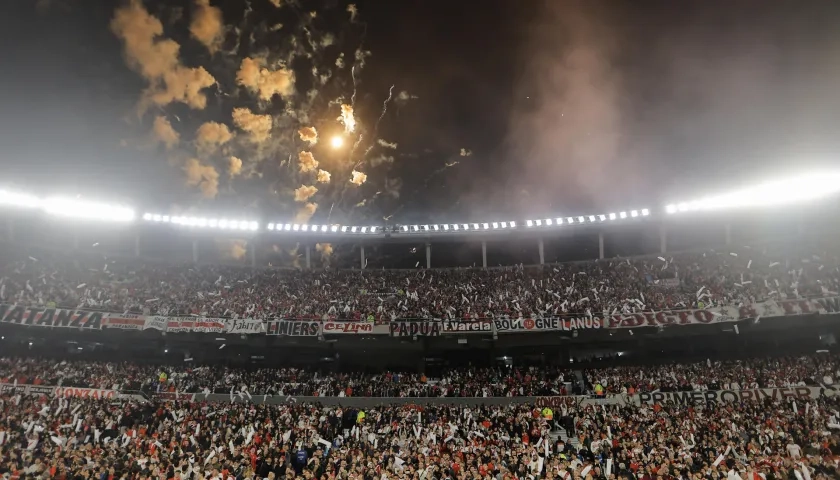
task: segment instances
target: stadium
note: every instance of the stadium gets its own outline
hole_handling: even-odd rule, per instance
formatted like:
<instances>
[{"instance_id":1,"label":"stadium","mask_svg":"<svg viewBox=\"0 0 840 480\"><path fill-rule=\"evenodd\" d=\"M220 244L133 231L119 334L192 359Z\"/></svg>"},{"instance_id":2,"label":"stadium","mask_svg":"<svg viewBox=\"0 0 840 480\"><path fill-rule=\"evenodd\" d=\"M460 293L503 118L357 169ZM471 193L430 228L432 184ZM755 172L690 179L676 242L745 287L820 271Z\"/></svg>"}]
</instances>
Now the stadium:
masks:
<instances>
[{"instance_id":1,"label":"stadium","mask_svg":"<svg viewBox=\"0 0 840 480\"><path fill-rule=\"evenodd\" d=\"M1 479L332 480L814 480L840 478L840 216L836 123L840 9L830 5L764 5L760 13L734 5L661 5L541 1L528 5L492 0L477 10L470 2L358 2L311 0L132 0L83 6L72 0L3 3L10 45L0 135L0 473Z\"/></svg>"}]
</instances>

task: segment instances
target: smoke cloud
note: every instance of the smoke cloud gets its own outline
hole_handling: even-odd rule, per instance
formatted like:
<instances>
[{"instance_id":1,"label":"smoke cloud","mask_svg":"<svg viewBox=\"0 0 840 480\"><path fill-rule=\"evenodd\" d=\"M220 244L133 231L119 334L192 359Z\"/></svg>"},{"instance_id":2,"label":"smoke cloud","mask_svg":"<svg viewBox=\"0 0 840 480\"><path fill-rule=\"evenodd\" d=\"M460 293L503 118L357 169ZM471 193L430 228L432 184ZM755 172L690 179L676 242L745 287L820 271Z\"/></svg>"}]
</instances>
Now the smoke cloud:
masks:
<instances>
[{"instance_id":1,"label":"smoke cloud","mask_svg":"<svg viewBox=\"0 0 840 480\"><path fill-rule=\"evenodd\" d=\"M249 108L235 108L232 113L232 117L235 125L242 130L249 134L249 139L255 143L261 143L269 139L271 135L272 123L272 119L270 115L262 115L254 114Z\"/></svg>"},{"instance_id":2,"label":"smoke cloud","mask_svg":"<svg viewBox=\"0 0 840 480\"><path fill-rule=\"evenodd\" d=\"M545 1L537 23L531 30L531 43L527 45L530 63L521 78L520 98L530 97L511 115L509 134L510 156L520 159L510 165L517 173L516 178L532 194L528 203L550 203L553 198L552 187L545 182L549 179L564 178L565 197L605 203L605 193L616 193L616 186L633 178L632 170L625 172L627 152L620 151L619 145L626 130L622 123L623 98L622 75L614 66L619 33L602 22L608 19L595 3Z\"/></svg>"},{"instance_id":3,"label":"smoke cloud","mask_svg":"<svg viewBox=\"0 0 840 480\"><path fill-rule=\"evenodd\" d=\"M221 10L217 7L210 6L209 0L196 0L196 10L190 28L191 35L207 47L211 54L215 53L221 45L223 38L224 25Z\"/></svg>"},{"instance_id":4,"label":"smoke cloud","mask_svg":"<svg viewBox=\"0 0 840 480\"><path fill-rule=\"evenodd\" d=\"M345 104L341 104L341 116L337 119L342 122L345 127L345 131L349 133L355 131L356 121L354 117L354 110L352 106Z\"/></svg>"},{"instance_id":5,"label":"smoke cloud","mask_svg":"<svg viewBox=\"0 0 840 480\"><path fill-rule=\"evenodd\" d=\"M322 261L324 264L329 265L330 261L330 258L333 253L333 248L331 244L327 243L321 244L323 243L316 243L316 251L320 252Z\"/></svg>"},{"instance_id":6,"label":"smoke cloud","mask_svg":"<svg viewBox=\"0 0 840 480\"><path fill-rule=\"evenodd\" d=\"M394 163L394 157L392 156L380 155L369 160L371 167L376 167L388 163Z\"/></svg>"},{"instance_id":7,"label":"smoke cloud","mask_svg":"<svg viewBox=\"0 0 840 480\"><path fill-rule=\"evenodd\" d=\"M310 198L317 193L318 189L314 186L309 186L303 185L295 190L295 202L306 202Z\"/></svg>"},{"instance_id":8,"label":"smoke cloud","mask_svg":"<svg viewBox=\"0 0 840 480\"><path fill-rule=\"evenodd\" d=\"M282 0L269 0L276 8L280 8L282 5Z\"/></svg>"},{"instance_id":9,"label":"smoke cloud","mask_svg":"<svg viewBox=\"0 0 840 480\"><path fill-rule=\"evenodd\" d=\"M352 172L352 177L350 181L350 183L351 183L357 186L361 186L367 179L367 175L364 173L354 170Z\"/></svg>"},{"instance_id":10,"label":"smoke cloud","mask_svg":"<svg viewBox=\"0 0 840 480\"><path fill-rule=\"evenodd\" d=\"M230 177L235 177L241 173L243 161L239 158L231 155L228 159L228 170Z\"/></svg>"},{"instance_id":11,"label":"smoke cloud","mask_svg":"<svg viewBox=\"0 0 840 480\"><path fill-rule=\"evenodd\" d=\"M350 20L351 22L355 22L358 15L358 10L356 5L354 4L349 4L346 9L350 14Z\"/></svg>"},{"instance_id":12,"label":"smoke cloud","mask_svg":"<svg viewBox=\"0 0 840 480\"><path fill-rule=\"evenodd\" d=\"M163 116L157 116L154 121L153 126L153 134L155 139L159 142L164 144L168 150L178 145L181 136L174 129L168 119Z\"/></svg>"},{"instance_id":13,"label":"smoke cloud","mask_svg":"<svg viewBox=\"0 0 840 480\"><path fill-rule=\"evenodd\" d=\"M397 148L397 143L390 143L382 139L378 139L377 142L379 145L386 148L395 149Z\"/></svg>"},{"instance_id":14,"label":"smoke cloud","mask_svg":"<svg viewBox=\"0 0 840 480\"><path fill-rule=\"evenodd\" d=\"M318 140L318 135L317 130L313 127L302 127L298 132L300 137L302 141L308 142L311 146L316 144Z\"/></svg>"},{"instance_id":15,"label":"smoke cloud","mask_svg":"<svg viewBox=\"0 0 840 480\"><path fill-rule=\"evenodd\" d=\"M471 156L472 155L472 151L468 149L462 148L460 150L460 156L465 157Z\"/></svg>"},{"instance_id":16,"label":"smoke cloud","mask_svg":"<svg viewBox=\"0 0 840 480\"><path fill-rule=\"evenodd\" d=\"M266 101L270 100L275 94L282 96L292 93L292 88L294 79L292 71L284 68L273 71L265 67L265 61L262 59L255 59L247 57L242 60L241 65L236 77L237 83L247 88L252 92L258 94L259 98Z\"/></svg>"},{"instance_id":17,"label":"smoke cloud","mask_svg":"<svg viewBox=\"0 0 840 480\"><path fill-rule=\"evenodd\" d=\"M199 186L203 196L207 198L214 198L218 192L218 184L219 174L213 166L201 164L199 160L195 158L189 158L183 168L187 176L187 185L192 187Z\"/></svg>"},{"instance_id":18,"label":"smoke cloud","mask_svg":"<svg viewBox=\"0 0 840 480\"><path fill-rule=\"evenodd\" d=\"M317 174L317 181L320 183L330 183L331 177L331 175L328 171L320 169Z\"/></svg>"},{"instance_id":19,"label":"smoke cloud","mask_svg":"<svg viewBox=\"0 0 840 480\"><path fill-rule=\"evenodd\" d=\"M215 152L217 148L231 140L233 136L230 131L227 125L215 122L206 122L198 128L196 135L196 145L201 153L208 154Z\"/></svg>"},{"instance_id":20,"label":"smoke cloud","mask_svg":"<svg viewBox=\"0 0 840 480\"><path fill-rule=\"evenodd\" d=\"M139 106L141 113L145 111L149 103L162 106L175 102L183 103L194 109L202 109L206 108L207 98L201 91L215 84L215 79L203 67L191 68L182 65L179 58L179 44L172 40L161 38L163 34L163 24L145 9L140 0L130 0L128 4L117 9L110 25L113 33L123 41L126 60L128 65L143 76L150 84L144 92Z\"/></svg>"},{"instance_id":21,"label":"smoke cloud","mask_svg":"<svg viewBox=\"0 0 840 480\"><path fill-rule=\"evenodd\" d=\"M297 213L292 223L304 224L309 222L309 221L316 211L319 205L315 203L308 203L300 208Z\"/></svg>"},{"instance_id":22,"label":"smoke cloud","mask_svg":"<svg viewBox=\"0 0 840 480\"><path fill-rule=\"evenodd\" d=\"M303 151L299 153L299 164L300 172L304 173L309 172L314 170L319 166L319 162L315 160L313 154L307 151Z\"/></svg>"}]
</instances>

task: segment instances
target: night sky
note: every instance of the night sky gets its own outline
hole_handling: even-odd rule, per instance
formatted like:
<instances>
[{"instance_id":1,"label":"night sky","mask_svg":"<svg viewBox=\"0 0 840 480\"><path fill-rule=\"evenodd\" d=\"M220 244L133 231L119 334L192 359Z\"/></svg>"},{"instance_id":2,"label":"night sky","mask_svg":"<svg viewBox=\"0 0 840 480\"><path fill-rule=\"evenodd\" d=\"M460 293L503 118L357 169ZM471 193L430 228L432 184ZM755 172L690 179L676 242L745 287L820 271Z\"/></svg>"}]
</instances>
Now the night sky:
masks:
<instances>
[{"instance_id":1,"label":"night sky","mask_svg":"<svg viewBox=\"0 0 840 480\"><path fill-rule=\"evenodd\" d=\"M356 0L354 14L347 1L282 0L279 9L269 0L213 0L203 6L197 1L7 0L0 3L3 72L0 91L0 163L3 167L3 184L38 193L76 193L146 209L251 216L279 221L311 216L314 223L409 223L487 220L651 207L810 166L837 164L840 117L840 2L672 2ZM113 22L119 10L133 8L157 19L164 30L151 44L174 40L180 47L177 69L205 68L213 84L199 91L207 105L197 109L177 100L150 102L143 92L156 81L143 76ZM270 71L288 69L295 79L286 92L264 99L236 79L244 58L258 59ZM231 119L236 107L271 117L270 138L257 143ZM217 8L223 20L210 48L189 31L199 12ZM231 137L212 148L196 144L197 131L206 121L222 124ZM312 151L321 169L331 172L330 183L317 183L315 171L300 172L299 152ZM156 117L167 120L180 139L168 147L152 133ZM354 106L357 128L349 134L338 120L342 104ZM312 126L319 130L319 144L309 147L297 129ZM296 202L296 188L318 187L316 194ZM361 185L350 184L353 169L368 175ZM333 134L347 139L341 150L329 147ZM243 161L240 173L231 173L231 155ZM191 183L189 165L201 167Z\"/></svg>"}]
</instances>

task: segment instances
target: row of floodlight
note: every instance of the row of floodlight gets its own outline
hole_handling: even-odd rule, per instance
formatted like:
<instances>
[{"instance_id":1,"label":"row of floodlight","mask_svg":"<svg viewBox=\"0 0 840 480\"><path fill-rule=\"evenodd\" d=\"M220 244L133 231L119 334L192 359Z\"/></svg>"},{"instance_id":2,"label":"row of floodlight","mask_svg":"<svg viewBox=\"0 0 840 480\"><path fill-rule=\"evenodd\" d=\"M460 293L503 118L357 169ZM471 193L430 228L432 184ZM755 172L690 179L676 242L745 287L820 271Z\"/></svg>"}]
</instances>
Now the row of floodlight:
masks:
<instances>
[{"instance_id":1,"label":"row of floodlight","mask_svg":"<svg viewBox=\"0 0 840 480\"><path fill-rule=\"evenodd\" d=\"M600 214L596 215L574 216L526 220L525 224L527 228L536 227L547 227L560 226L565 224L569 225L591 223L598 223L625 219L629 218L646 217L650 215L650 210L646 208L639 210L622 211L617 213Z\"/></svg>"},{"instance_id":2,"label":"row of floodlight","mask_svg":"<svg viewBox=\"0 0 840 480\"><path fill-rule=\"evenodd\" d=\"M102 203L61 196L55 196L42 199L36 196L3 190L0 190L0 204L18 208L31 209L39 209L50 215L69 218L118 222L132 222L136 215L132 209L122 206Z\"/></svg>"},{"instance_id":3,"label":"row of floodlight","mask_svg":"<svg viewBox=\"0 0 840 480\"><path fill-rule=\"evenodd\" d=\"M158 223L168 223L192 227L205 228L212 228L226 230L232 230L255 231L259 229L259 223L255 221L222 219L187 216L175 216L147 213L143 215L143 220Z\"/></svg>"},{"instance_id":4,"label":"row of floodlight","mask_svg":"<svg viewBox=\"0 0 840 480\"><path fill-rule=\"evenodd\" d=\"M466 223L460 224L434 224L412 225L400 225L395 228L394 233L416 233L420 234L427 233L443 232L474 231L482 231L512 229L517 227L516 221L503 221L501 222Z\"/></svg>"},{"instance_id":5,"label":"row of floodlight","mask_svg":"<svg viewBox=\"0 0 840 480\"><path fill-rule=\"evenodd\" d=\"M277 223L279 224L270 223L266 226L269 231L303 232L318 233L336 233L359 234L381 234L385 230L380 226L358 226L336 225L322 225L296 224L298 223L287 224Z\"/></svg>"}]
</instances>

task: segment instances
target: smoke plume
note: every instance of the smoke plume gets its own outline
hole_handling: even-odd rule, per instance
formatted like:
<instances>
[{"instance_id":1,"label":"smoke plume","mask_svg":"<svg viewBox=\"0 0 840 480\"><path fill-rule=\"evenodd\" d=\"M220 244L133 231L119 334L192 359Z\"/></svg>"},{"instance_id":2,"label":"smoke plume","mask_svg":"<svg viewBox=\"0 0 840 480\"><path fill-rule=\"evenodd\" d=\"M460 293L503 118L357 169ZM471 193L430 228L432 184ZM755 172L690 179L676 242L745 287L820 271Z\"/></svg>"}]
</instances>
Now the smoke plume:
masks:
<instances>
[{"instance_id":1,"label":"smoke plume","mask_svg":"<svg viewBox=\"0 0 840 480\"><path fill-rule=\"evenodd\" d=\"M383 164L390 163L394 162L394 156L379 155L379 156L372 158L369 162L371 167L376 167Z\"/></svg>"},{"instance_id":2,"label":"smoke plume","mask_svg":"<svg viewBox=\"0 0 840 480\"><path fill-rule=\"evenodd\" d=\"M308 223L311 218L314 214L318 207L318 204L314 203L308 203L300 208L297 213L293 221L293 223L303 224Z\"/></svg>"},{"instance_id":3,"label":"smoke plume","mask_svg":"<svg viewBox=\"0 0 840 480\"><path fill-rule=\"evenodd\" d=\"M352 177L350 181L350 183L355 184L353 185L361 186L367 179L367 175L364 173L354 170L352 172Z\"/></svg>"},{"instance_id":4,"label":"smoke plume","mask_svg":"<svg viewBox=\"0 0 840 480\"><path fill-rule=\"evenodd\" d=\"M272 123L272 119L270 115L261 115L255 114L247 108L235 108L232 113L232 117L235 125L242 130L249 134L249 139L255 143L261 143L269 139L271 135Z\"/></svg>"},{"instance_id":5,"label":"smoke plume","mask_svg":"<svg viewBox=\"0 0 840 480\"><path fill-rule=\"evenodd\" d=\"M203 67L191 68L182 65L179 58L179 44L172 40L161 38L163 34L163 27L161 22L147 11L140 0L130 0L128 4L117 9L110 25L113 33L124 42L124 52L128 65L139 73L148 81L149 85L144 92L139 107L142 114L150 103L161 107L173 102L181 102L194 109L204 109L208 100L201 90L215 85L215 79Z\"/></svg>"},{"instance_id":6,"label":"smoke plume","mask_svg":"<svg viewBox=\"0 0 840 480\"><path fill-rule=\"evenodd\" d=\"M328 171L320 169L317 174L317 181L320 183L330 183L331 177L331 175Z\"/></svg>"},{"instance_id":7,"label":"smoke plume","mask_svg":"<svg viewBox=\"0 0 840 480\"><path fill-rule=\"evenodd\" d=\"M341 116L337 119L342 122L345 127L345 131L349 133L355 131L356 121L354 117L354 110L352 106L345 104L341 104Z\"/></svg>"},{"instance_id":8,"label":"smoke plume","mask_svg":"<svg viewBox=\"0 0 840 480\"><path fill-rule=\"evenodd\" d=\"M546 1L537 23L531 30L531 42L528 46L529 63L522 77L521 98L529 97L511 117L509 134L511 155L520 160L511 165L516 172L516 179L532 192L530 203L550 202L553 197L547 179L564 178L564 198L597 199L598 203L604 203L605 193L615 193L617 187L635 177L631 172L624 172L629 164L620 158L625 155L619 148L625 129L622 123L622 75L614 68L618 33L603 23L609 16L597 10L597 4L586 2L558 2Z\"/></svg>"},{"instance_id":9,"label":"smoke plume","mask_svg":"<svg viewBox=\"0 0 840 480\"><path fill-rule=\"evenodd\" d=\"M231 240L230 245L228 253L231 258L238 260L242 260L247 253L247 242L243 240Z\"/></svg>"},{"instance_id":10,"label":"smoke plume","mask_svg":"<svg viewBox=\"0 0 840 480\"><path fill-rule=\"evenodd\" d=\"M314 158L313 154L307 151L303 151L299 153L299 164L300 172L304 173L308 172L313 171L318 167L319 163Z\"/></svg>"},{"instance_id":11,"label":"smoke plume","mask_svg":"<svg viewBox=\"0 0 840 480\"><path fill-rule=\"evenodd\" d=\"M228 157L228 170L230 177L234 177L240 174L242 169L242 161L240 158L233 156Z\"/></svg>"},{"instance_id":12,"label":"smoke plume","mask_svg":"<svg viewBox=\"0 0 840 480\"><path fill-rule=\"evenodd\" d=\"M472 151L468 149L462 148L460 150L460 156L464 157L468 157L472 155Z\"/></svg>"},{"instance_id":13,"label":"smoke plume","mask_svg":"<svg viewBox=\"0 0 840 480\"><path fill-rule=\"evenodd\" d=\"M318 135L317 130L313 127L302 127L298 132L300 137L302 141L308 142L311 146L316 144L318 140Z\"/></svg>"},{"instance_id":14,"label":"smoke plume","mask_svg":"<svg viewBox=\"0 0 840 480\"><path fill-rule=\"evenodd\" d=\"M221 45L223 38L224 25L221 10L217 7L210 6L209 0L195 0L196 10L190 28L191 35L207 47L211 54L215 53Z\"/></svg>"},{"instance_id":15,"label":"smoke plume","mask_svg":"<svg viewBox=\"0 0 840 480\"><path fill-rule=\"evenodd\" d=\"M198 128L196 135L196 145L202 154L210 154L216 151L217 148L231 140L232 135L227 125L215 122L206 122Z\"/></svg>"},{"instance_id":16,"label":"smoke plume","mask_svg":"<svg viewBox=\"0 0 840 480\"><path fill-rule=\"evenodd\" d=\"M163 116L157 116L154 121L153 126L153 134L155 139L159 142L164 144L168 150L178 145L181 136L174 129L168 119Z\"/></svg>"},{"instance_id":17,"label":"smoke plume","mask_svg":"<svg viewBox=\"0 0 840 480\"><path fill-rule=\"evenodd\" d=\"M318 190L318 188L314 186L309 186L303 185L295 190L295 198L294 196L296 202L305 202L315 194Z\"/></svg>"},{"instance_id":18,"label":"smoke plume","mask_svg":"<svg viewBox=\"0 0 840 480\"><path fill-rule=\"evenodd\" d=\"M377 142L379 145L386 148L395 149L398 147L397 143L390 143L382 139L378 139Z\"/></svg>"},{"instance_id":19,"label":"smoke plume","mask_svg":"<svg viewBox=\"0 0 840 480\"><path fill-rule=\"evenodd\" d=\"M199 186L203 196L207 198L214 198L218 192L218 182L219 174L213 166L201 164L199 160L195 158L189 158L183 168L187 176L187 185L192 187Z\"/></svg>"},{"instance_id":20,"label":"smoke plume","mask_svg":"<svg viewBox=\"0 0 840 480\"><path fill-rule=\"evenodd\" d=\"M350 14L350 19L351 23L356 21L356 19L358 14L358 10L356 5L354 4L349 4L346 9Z\"/></svg>"},{"instance_id":21,"label":"smoke plume","mask_svg":"<svg viewBox=\"0 0 840 480\"><path fill-rule=\"evenodd\" d=\"M316 243L316 251L320 252L322 261L325 265L329 265L330 261L330 258L333 253L333 248L331 244L327 243L321 244L323 243Z\"/></svg>"},{"instance_id":22,"label":"smoke plume","mask_svg":"<svg viewBox=\"0 0 840 480\"><path fill-rule=\"evenodd\" d=\"M247 57L242 60L241 65L236 77L237 83L247 88L252 92L258 94L259 98L266 101L270 100L275 94L282 96L292 93L293 80L293 73L289 69L281 68L278 70L272 71L265 67L265 61L262 59L255 59Z\"/></svg>"}]
</instances>

